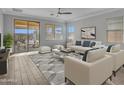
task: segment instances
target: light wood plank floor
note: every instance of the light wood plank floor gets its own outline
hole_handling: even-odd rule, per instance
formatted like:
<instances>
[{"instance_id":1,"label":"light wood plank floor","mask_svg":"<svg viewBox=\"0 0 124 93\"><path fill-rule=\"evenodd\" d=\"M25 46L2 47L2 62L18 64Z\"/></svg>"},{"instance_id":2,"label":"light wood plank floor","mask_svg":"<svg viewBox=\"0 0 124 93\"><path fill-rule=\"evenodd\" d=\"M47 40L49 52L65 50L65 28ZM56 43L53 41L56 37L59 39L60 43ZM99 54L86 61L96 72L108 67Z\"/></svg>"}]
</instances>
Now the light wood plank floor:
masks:
<instances>
[{"instance_id":1,"label":"light wood plank floor","mask_svg":"<svg viewBox=\"0 0 124 93\"><path fill-rule=\"evenodd\" d=\"M0 75L0 85L47 85L49 84L45 77L43 75L32 61L27 55L18 55L20 56L13 55L15 56L11 56L9 59L8 66L8 73L5 75Z\"/></svg>"}]
</instances>

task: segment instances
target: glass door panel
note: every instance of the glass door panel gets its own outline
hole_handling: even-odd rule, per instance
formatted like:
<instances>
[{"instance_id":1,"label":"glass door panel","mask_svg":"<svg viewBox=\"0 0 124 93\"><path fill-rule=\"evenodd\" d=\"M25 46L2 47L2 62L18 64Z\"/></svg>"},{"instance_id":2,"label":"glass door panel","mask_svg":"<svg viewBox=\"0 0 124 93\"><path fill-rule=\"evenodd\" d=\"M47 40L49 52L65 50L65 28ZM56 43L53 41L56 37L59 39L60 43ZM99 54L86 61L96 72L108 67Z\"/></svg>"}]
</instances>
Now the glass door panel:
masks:
<instances>
[{"instance_id":1,"label":"glass door panel","mask_svg":"<svg viewBox=\"0 0 124 93\"><path fill-rule=\"evenodd\" d=\"M31 22L27 23L29 24L29 28L28 32L29 30L28 34L28 38L29 42L28 43L28 47L29 51L37 50L39 47L39 31L40 23L38 22Z\"/></svg>"},{"instance_id":2,"label":"glass door panel","mask_svg":"<svg viewBox=\"0 0 124 93\"><path fill-rule=\"evenodd\" d=\"M14 32L15 36L15 43L14 41L15 47L15 52L23 52L27 51L27 41L28 37L27 36L28 31L27 27L28 29L27 23L28 25L27 21L15 20L15 34Z\"/></svg>"}]
</instances>

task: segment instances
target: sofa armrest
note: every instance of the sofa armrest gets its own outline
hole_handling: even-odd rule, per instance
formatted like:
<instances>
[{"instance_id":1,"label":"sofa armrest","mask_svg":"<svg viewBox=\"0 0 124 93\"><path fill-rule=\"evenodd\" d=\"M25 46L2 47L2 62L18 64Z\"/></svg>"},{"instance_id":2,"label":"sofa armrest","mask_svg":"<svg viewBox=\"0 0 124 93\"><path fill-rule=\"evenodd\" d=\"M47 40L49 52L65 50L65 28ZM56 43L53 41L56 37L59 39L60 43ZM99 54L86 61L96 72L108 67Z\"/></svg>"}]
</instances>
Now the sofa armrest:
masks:
<instances>
[{"instance_id":1,"label":"sofa armrest","mask_svg":"<svg viewBox=\"0 0 124 93\"><path fill-rule=\"evenodd\" d=\"M88 84L89 80L89 73L91 64L86 62L81 61L81 60L73 58L73 57L68 56L64 58L65 70L65 77L66 77L74 83L77 84L82 84L83 81L85 83L83 84Z\"/></svg>"},{"instance_id":2,"label":"sofa armrest","mask_svg":"<svg viewBox=\"0 0 124 93\"><path fill-rule=\"evenodd\" d=\"M120 50L120 51L112 53L107 53L107 54L112 56L113 58L113 71L117 71L124 63L124 50Z\"/></svg>"}]
</instances>

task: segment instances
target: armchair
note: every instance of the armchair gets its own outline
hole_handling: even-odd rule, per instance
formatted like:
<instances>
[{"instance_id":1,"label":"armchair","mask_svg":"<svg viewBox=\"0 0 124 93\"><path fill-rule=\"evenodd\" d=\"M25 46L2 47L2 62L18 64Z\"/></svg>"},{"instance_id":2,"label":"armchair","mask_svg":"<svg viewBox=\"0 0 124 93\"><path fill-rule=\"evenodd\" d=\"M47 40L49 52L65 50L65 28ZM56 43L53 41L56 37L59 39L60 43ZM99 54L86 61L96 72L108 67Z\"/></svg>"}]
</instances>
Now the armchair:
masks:
<instances>
[{"instance_id":1,"label":"armchair","mask_svg":"<svg viewBox=\"0 0 124 93\"><path fill-rule=\"evenodd\" d=\"M105 55L105 52L103 57L102 55L101 57L99 56L99 58L97 57L96 56L97 60L93 60L91 63L91 60L90 62L86 60L87 61L84 61L77 59L73 57L68 56L64 58L65 70L65 82L67 79L71 81L75 84L80 85L92 85L103 84L110 76L111 78L112 72L112 57L108 55ZM92 54L95 55L97 55L97 52L95 49L91 54L90 56L92 56ZM96 57L94 55L94 58L91 57L93 59ZM89 57L88 60L90 60L89 58L91 58ZM99 55L99 52L98 54Z\"/></svg>"},{"instance_id":2,"label":"armchair","mask_svg":"<svg viewBox=\"0 0 124 93\"><path fill-rule=\"evenodd\" d=\"M116 73L123 64L124 66L124 50L120 50L120 45L110 45L109 47L108 45L107 53L112 56L113 60L113 73L115 77L116 75Z\"/></svg>"}]
</instances>

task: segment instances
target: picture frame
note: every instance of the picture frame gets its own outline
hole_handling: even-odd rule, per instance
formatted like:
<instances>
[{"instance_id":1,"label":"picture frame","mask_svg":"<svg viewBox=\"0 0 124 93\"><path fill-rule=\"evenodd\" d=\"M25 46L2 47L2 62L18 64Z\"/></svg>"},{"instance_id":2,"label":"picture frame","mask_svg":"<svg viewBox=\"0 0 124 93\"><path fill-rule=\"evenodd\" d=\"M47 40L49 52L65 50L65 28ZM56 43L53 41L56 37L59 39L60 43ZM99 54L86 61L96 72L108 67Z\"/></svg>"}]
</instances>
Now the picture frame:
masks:
<instances>
[{"instance_id":1,"label":"picture frame","mask_svg":"<svg viewBox=\"0 0 124 93\"><path fill-rule=\"evenodd\" d=\"M94 26L92 27L82 27L81 30L81 39L96 39L96 27Z\"/></svg>"}]
</instances>

